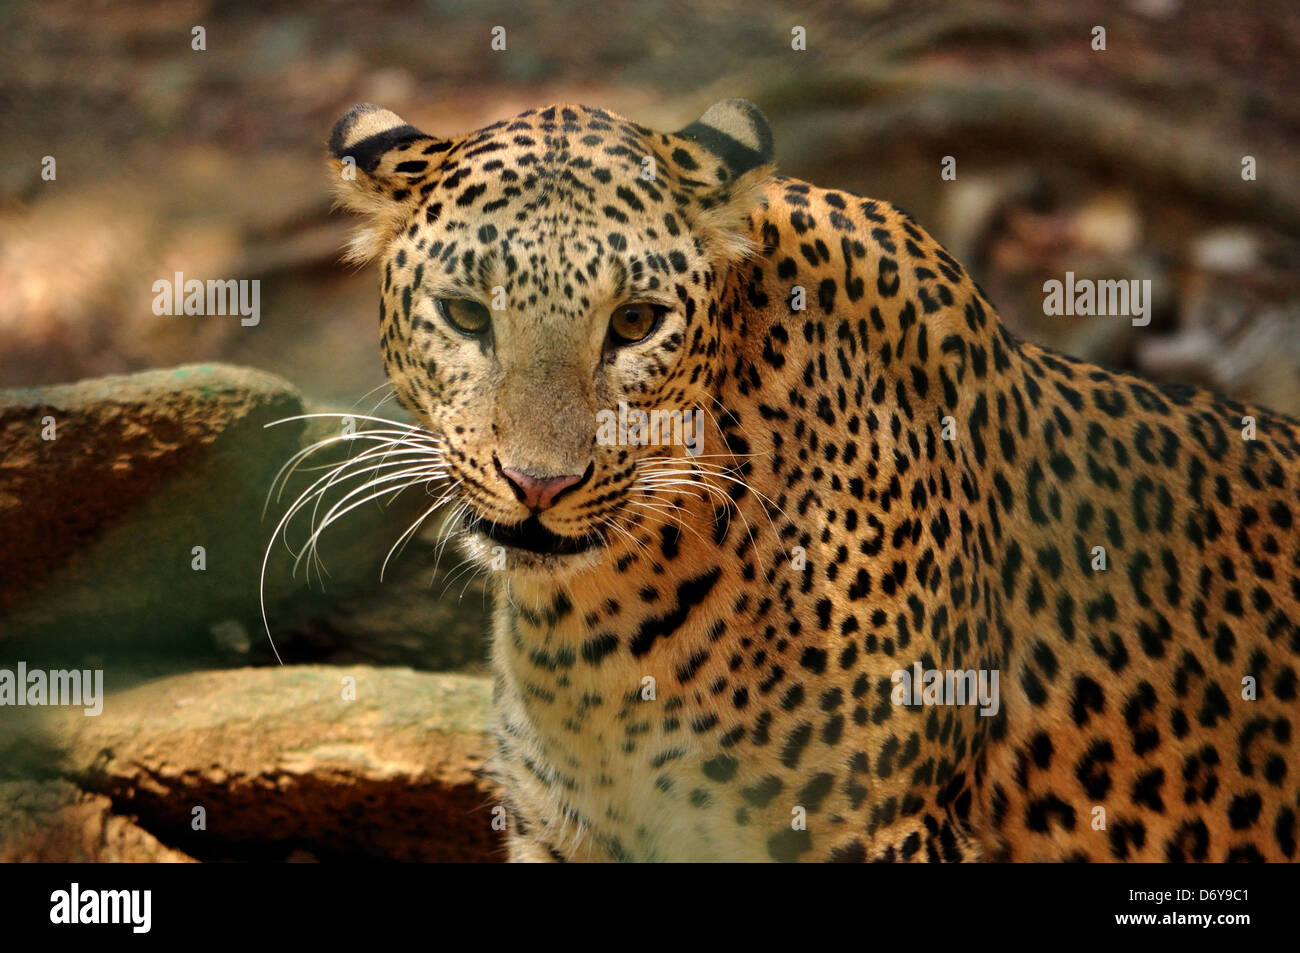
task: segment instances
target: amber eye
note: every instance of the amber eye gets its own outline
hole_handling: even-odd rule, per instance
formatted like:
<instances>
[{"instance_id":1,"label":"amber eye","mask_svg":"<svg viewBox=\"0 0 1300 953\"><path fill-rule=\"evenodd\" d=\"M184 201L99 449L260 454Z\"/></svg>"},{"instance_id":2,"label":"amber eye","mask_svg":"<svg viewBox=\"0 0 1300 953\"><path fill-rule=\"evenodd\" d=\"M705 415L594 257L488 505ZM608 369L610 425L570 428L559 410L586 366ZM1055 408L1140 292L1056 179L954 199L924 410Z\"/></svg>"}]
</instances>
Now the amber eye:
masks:
<instances>
[{"instance_id":1,"label":"amber eye","mask_svg":"<svg viewBox=\"0 0 1300 953\"><path fill-rule=\"evenodd\" d=\"M436 307L441 316L458 331L469 336L479 337L489 330L491 322L489 310L480 303L468 299L456 298L439 298L436 302Z\"/></svg>"},{"instance_id":2,"label":"amber eye","mask_svg":"<svg viewBox=\"0 0 1300 953\"><path fill-rule=\"evenodd\" d=\"M633 344L646 339L657 327L667 308L642 302L621 305L615 309L610 318L610 336L614 344L619 345Z\"/></svg>"}]
</instances>

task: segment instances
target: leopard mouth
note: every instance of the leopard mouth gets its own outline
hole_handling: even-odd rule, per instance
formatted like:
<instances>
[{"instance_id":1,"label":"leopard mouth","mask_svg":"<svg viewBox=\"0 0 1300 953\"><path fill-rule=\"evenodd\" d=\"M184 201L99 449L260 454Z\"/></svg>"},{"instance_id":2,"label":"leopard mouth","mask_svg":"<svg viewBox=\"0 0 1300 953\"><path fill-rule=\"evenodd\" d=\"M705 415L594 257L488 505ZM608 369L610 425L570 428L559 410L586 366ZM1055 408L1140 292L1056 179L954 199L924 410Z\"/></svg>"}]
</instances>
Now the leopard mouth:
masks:
<instances>
[{"instance_id":1,"label":"leopard mouth","mask_svg":"<svg viewBox=\"0 0 1300 953\"><path fill-rule=\"evenodd\" d=\"M477 517L471 528L496 543L542 555L573 555L585 552L604 544L603 537L597 531L582 537L572 537L556 534L542 525L535 514L522 523L511 525L501 524Z\"/></svg>"}]
</instances>

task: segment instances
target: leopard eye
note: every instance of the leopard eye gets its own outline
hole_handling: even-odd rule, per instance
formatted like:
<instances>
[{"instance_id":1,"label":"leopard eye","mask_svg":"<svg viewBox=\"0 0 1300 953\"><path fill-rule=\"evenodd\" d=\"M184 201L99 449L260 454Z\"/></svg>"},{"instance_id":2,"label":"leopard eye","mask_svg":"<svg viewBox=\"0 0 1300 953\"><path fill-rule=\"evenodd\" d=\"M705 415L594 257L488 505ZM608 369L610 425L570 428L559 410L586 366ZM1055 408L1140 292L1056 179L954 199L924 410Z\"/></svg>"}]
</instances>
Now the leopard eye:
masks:
<instances>
[{"instance_id":1,"label":"leopard eye","mask_svg":"<svg viewBox=\"0 0 1300 953\"><path fill-rule=\"evenodd\" d=\"M484 305L472 300L460 298L440 298L435 300L438 312L450 325L462 334L473 337L483 336L489 329L491 324L490 313Z\"/></svg>"},{"instance_id":2,"label":"leopard eye","mask_svg":"<svg viewBox=\"0 0 1300 953\"><path fill-rule=\"evenodd\" d=\"M632 344L645 340L656 330L667 308L645 302L622 304L612 312L610 319L609 332L612 343L620 346Z\"/></svg>"}]
</instances>

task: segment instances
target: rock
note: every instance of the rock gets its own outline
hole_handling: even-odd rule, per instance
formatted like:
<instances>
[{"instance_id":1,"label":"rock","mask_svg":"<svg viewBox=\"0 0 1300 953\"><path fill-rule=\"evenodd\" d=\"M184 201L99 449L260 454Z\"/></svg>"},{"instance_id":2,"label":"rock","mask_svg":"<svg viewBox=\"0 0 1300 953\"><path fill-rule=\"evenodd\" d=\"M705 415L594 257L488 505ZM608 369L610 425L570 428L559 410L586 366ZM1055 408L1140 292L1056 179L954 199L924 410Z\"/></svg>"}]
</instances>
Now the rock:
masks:
<instances>
[{"instance_id":1,"label":"rock","mask_svg":"<svg viewBox=\"0 0 1300 953\"><path fill-rule=\"evenodd\" d=\"M1165 20L1179 13L1181 5L1180 0L1130 0L1129 6L1137 15L1156 20Z\"/></svg>"},{"instance_id":2,"label":"rock","mask_svg":"<svg viewBox=\"0 0 1300 953\"><path fill-rule=\"evenodd\" d=\"M1004 210L1014 203L1027 201L1041 186L1037 176L1027 168L1014 168L997 174L971 174L945 184L938 222L938 233L944 235L944 243L950 253L960 262L970 263L978 261L984 244L995 229Z\"/></svg>"},{"instance_id":3,"label":"rock","mask_svg":"<svg viewBox=\"0 0 1300 953\"><path fill-rule=\"evenodd\" d=\"M263 554L281 512L316 473L299 473L279 503L262 512L276 472L304 443L339 431L334 419L267 425L309 410L289 383L261 371L219 364L188 366L51 387L0 392L0 641L10 657L70 666L91 656L111 660L121 651L163 648L180 656L256 661L269 655L262 627L258 590ZM354 510L322 538L321 555L331 574L331 599L378 581L378 562L428 497L409 491L387 511L375 503ZM291 572L282 546L268 568L268 604L273 622L291 617L294 605L317 615L330 604ZM309 466L329 458L328 453L306 461Z\"/></svg>"},{"instance_id":4,"label":"rock","mask_svg":"<svg viewBox=\"0 0 1300 953\"><path fill-rule=\"evenodd\" d=\"M1073 212L1071 223L1074 252L1122 259L1136 249L1143 235L1143 227L1135 198L1131 194L1114 190L1103 190L1091 195Z\"/></svg>"},{"instance_id":5,"label":"rock","mask_svg":"<svg viewBox=\"0 0 1300 953\"><path fill-rule=\"evenodd\" d=\"M467 564L453 542L447 544L436 570L434 557L444 528L431 518L429 529L388 566L379 590L361 590L331 602L328 612L291 629L277 629L276 638L286 662L307 660L335 665L407 666L422 670L482 673L487 669L491 631L490 610L493 600L485 578L487 573Z\"/></svg>"},{"instance_id":6,"label":"rock","mask_svg":"<svg viewBox=\"0 0 1300 953\"><path fill-rule=\"evenodd\" d=\"M109 798L102 795L84 793L67 781L0 780L0 863L102 862L190 862L193 858L167 847L127 818L114 813Z\"/></svg>"},{"instance_id":7,"label":"rock","mask_svg":"<svg viewBox=\"0 0 1300 953\"><path fill-rule=\"evenodd\" d=\"M1204 329L1192 329L1182 333L1143 340L1138 344L1137 359L1142 370L1146 375L1156 379L1178 379L1197 383L1202 386L1210 386L1213 382L1209 367L1213 363L1219 343L1217 338Z\"/></svg>"},{"instance_id":8,"label":"rock","mask_svg":"<svg viewBox=\"0 0 1300 953\"><path fill-rule=\"evenodd\" d=\"M313 666L253 668L172 676L108 695L101 716L88 718L77 709L28 710L36 724L0 741L0 763L52 772L130 812L151 835L200 859L386 859L410 861L502 860L501 834L491 829L497 795L480 770L493 745L486 728L491 690L489 679L388 669ZM346 679L354 679L355 701L344 700ZM202 816L206 829L195 830L195 818Z\"/></svg>"},{"instance_id":9,"label":"rock","mask_svg":"<svg viewBox=\"0 0 1300 953\"><path fill-rule=\"evenodd\" d=\"M1300 320L1300 245L1293 237L1262 229L1238 225L1226 225L1201 232L1188 241L1178 292L1178 322L1170 334L1143 339L1135 355L1139 371L1158 378L1183 380L1207 386L1239 399L1294 415L1300 407L1300 338L1293 332Z\"/></svg>"},{"instance_id":10,"label":"rock","mask_svg":"<svg viewBox=\"0 0 1300 953\"><path fill-rule=\"evenodd\" d=\"M247 574L228 571L245 548L236 537L247 532L246 519L258 510L275 467L298 447L302 425L263 431L268 421L303 413L302 402L289 384L266 373L210 364L0 393L0 575L0 610L6 614L0 631L8 638L78 636L116 640L185 628L234 596L229 585ZM191 569L196 546L202 546L210 572Z\"/></svg>"},{"instance_id":11,"label":"rock","mask_svg":"<svg viewBox=\"0 0 1300 953\"><path fill-rule=\"evenodd\" d=\"M1255 230L1241 226L1211 229L1197 236L1190 244L1188 256L1192 265L1201 270L1226 274L1239 274L1246 273L1259 266L1262 258L1262 245L1260 237Z\"/></svg>"},{"instance_id":12,"label":"rock","mask_svg":"<svg viewBox=\"0 0 1300 953\"><path fill-rule=\"evenodd\" d=\"M1300 305L1268 307L1236 288L1217 294L1215 289L1199 295L1187 328L1174 335L1143 341L1137 352L1138 366L1144 374L1192 381L1281 412L1295 415L1300 404L1300 340L1293 331L1300 322Z\"/></svg>"}]
</instances>

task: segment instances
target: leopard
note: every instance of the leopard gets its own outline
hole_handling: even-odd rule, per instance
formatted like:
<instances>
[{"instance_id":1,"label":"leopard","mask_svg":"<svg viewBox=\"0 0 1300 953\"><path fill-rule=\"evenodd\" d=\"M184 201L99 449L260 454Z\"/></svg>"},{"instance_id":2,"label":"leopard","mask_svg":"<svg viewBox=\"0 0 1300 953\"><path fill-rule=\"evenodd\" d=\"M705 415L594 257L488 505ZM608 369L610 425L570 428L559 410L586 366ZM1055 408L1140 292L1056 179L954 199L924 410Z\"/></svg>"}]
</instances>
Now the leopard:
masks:
<instances>
[{"instance_id":1,"label":"leopard","mask_svg":"<svg viewBox=\"0 0 1300 953\"><path fill-rule=\"evenodd\" d=\"M754 103L729 98L674 133L658 132L604 109L565 103L534 109L458 137L431 136L376 104L355 105L333 127L328 160L339 203L360 216L348 255L379 270L382 362L399 401L438 449L446 517L457 545L491 590L492 776L500 787L506 860L678 862L1295 861L1300 791L1296 675L1300 638L1300 421L1193 386L1157 383L1018 339L965 268L900 207L846 190L820 188L777 172L772 125Z\"/></svg>"}]
</instances>

